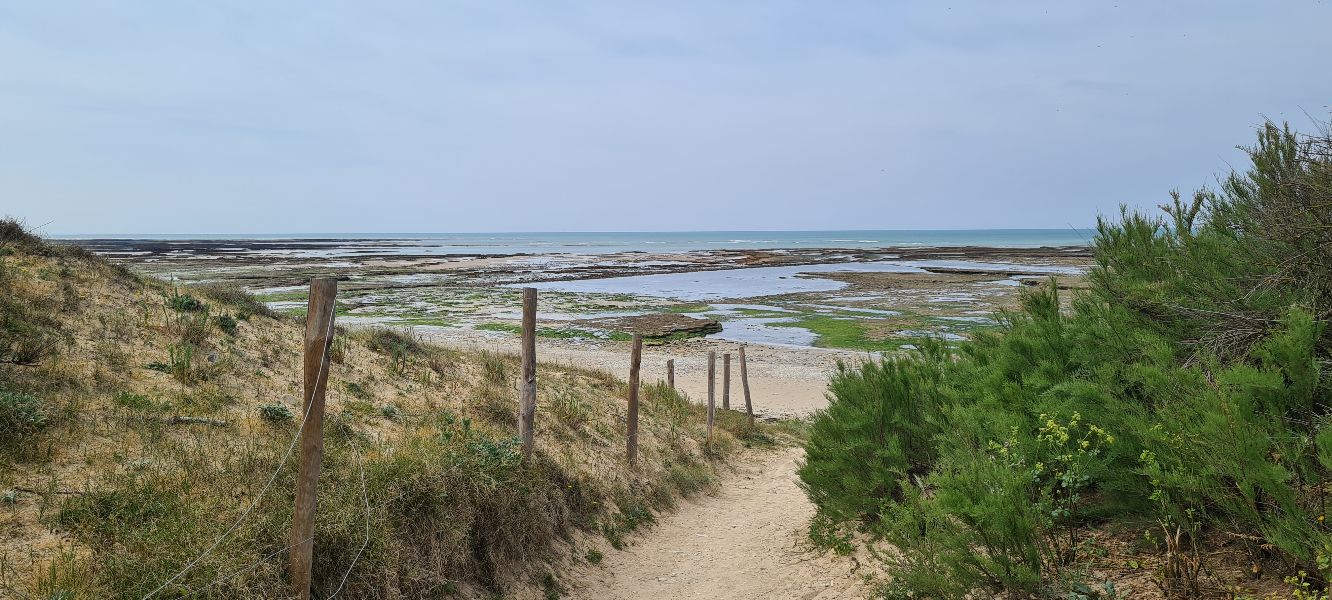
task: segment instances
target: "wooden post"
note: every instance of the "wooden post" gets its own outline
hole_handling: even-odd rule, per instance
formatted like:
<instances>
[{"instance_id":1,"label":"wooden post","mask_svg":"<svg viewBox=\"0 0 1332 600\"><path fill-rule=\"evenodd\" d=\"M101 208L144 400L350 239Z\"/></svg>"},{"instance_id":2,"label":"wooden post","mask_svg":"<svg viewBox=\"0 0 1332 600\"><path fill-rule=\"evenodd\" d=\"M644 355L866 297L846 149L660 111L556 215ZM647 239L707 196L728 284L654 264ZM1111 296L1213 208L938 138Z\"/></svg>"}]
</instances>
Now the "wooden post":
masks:
<instances>
[{"instance_id":1,"label":"wooden post","mask_svg":"<svg viewBox=\"0 0 1332 600\"><path fill-rule=\"evenodd\" d=\"M337 280L333 278L316 278L311 281L304 344L304 403L301 422L299 462L292 531L290 537L290 562L289 571L294 595L302 600L310 599L313 550L314 521L317 501L317 486L321 468L323 443L322 431L325 405L325 390L328 372L336 300Z\"/></svg>"},{"instance_id":2,"label":"wooden post","mask_svg":"<svg viewBox=\"0 0 1332 600\"><path fill-rule=\"evenodd\" d=\"M706 443L710 446L712 438L715 414L715 387L716 355L715 351L710 351L708 357L708 372L707 376L708 396L706 419L707 426Z\"/></svg>"},{"instance_id":3,"label":"wooden post","mask_svg":"<svg viewBox=\"0 0 1332 600\"><path fill-rule=\"evenodd\" d=\"M673 391L675 388L675 363L674 359L668 359L666 364L667 378L667 384Z\"/></svg>"},{"instance_id":4,"label":"wooden post","mask_svg":"<svg viewBox=\"0 0 1332 600\"><path fill-rule=\"evenodd\" d=\"M749 385L747 375L747 364L746 360L745 347L741 346L739 349L740 374L746 410L750 427L754 426L754 415L752 405Z\"/></svg>"},{"instance_id":5,"label":"wooden post","mask_svg":"<svg viewBox=\"0 0 1332 600\"><path fill-rule=\"evenodd\" d=\"M629 391L627 425L627 462L632 466L636 464L637 457L638 437L639 391L640 368L642 349L642 337L638 334L634 334L632 344L629 384Z\"/></svg>"},{"instance_id":6,"label":"wooden post","mask_svg":"<svg viewBox=\"0 0 1332 600\"><path fill-rule=\"evenodd\" d=\"M534 445L534 423L537 405L536 336L537 289L533 288L523 288L523 295L521 355L522 372L518 426L522 447L522 461L529 461Z\"/></svg>"},{"instance_id":7,"label":"wooden post","mask_svg":"<svg viewBox=\"0 0 1332 600\"><path fill-rule=\"evenodd\" d=\"M730 353L723 353L723 374L722 397L722 406L723 410L730 410L730 403L729 399L730 393L731 365L731 357Z\"/></svg>"}]
</instances>

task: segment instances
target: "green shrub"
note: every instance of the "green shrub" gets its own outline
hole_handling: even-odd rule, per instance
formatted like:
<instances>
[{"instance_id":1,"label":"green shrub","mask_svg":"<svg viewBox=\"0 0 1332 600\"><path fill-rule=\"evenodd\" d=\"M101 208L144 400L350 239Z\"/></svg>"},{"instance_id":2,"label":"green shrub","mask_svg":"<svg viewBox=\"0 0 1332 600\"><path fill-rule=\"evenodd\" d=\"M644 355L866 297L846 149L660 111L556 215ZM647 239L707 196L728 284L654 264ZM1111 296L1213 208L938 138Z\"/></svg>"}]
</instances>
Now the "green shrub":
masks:
<instances>
[{"instance_id":1,"label":"green shrub","mask_svg":"<svg viewBox=\"0 0 1332 600\"><path fill-rule=\"evenodd\" d=\"M428 353L425 346L407 330L400 331L383 328L376 328L369 333L366 341L367 345L371 350L386 355L390 360L390 372L399 375L405 373L410 363L414 357L423 356Z\"/></svg>"},{"instance_id":2,"label":"green shrub","mask_svg":"<svg viewBox=\"0 0 1332 600\"><path fill-rule=\"evenodd\" d=\"M1195 553L1204 533L1220 530L1255 556L1274 555L1274 567L1317 573L1320 582L1332 578L1332 531L1324 526L1327 490L1332 489L1332 388L1324 372L1332 362L1328 323L1332 315L1332 245L1318 241L1332 236L1326 207L1332 206L1332 136L1327 130L1304 138L1270 124L1261 129L1249 172L1232 174L1217 191L1202 190L1186 201L1175 193L1163 219L1125 211L1118 221L1100 220L1088 290L1065 303L1053 285L1027 293L1019 309L999 315L999 327L957 347L955 354L891 358L873 366L839 370L830 387L830 404L811 427L802 479L823 520L817 538L850 523L897 549L888 555L889 596L942 597L995 594L1072 597L1099 594L1081 578L1095 557L1085 542L1085 528L1116 519L1151 522L1171 538L1158 585L1184 594L1198 593L1198 568L1176 569L1181 553Z\"/></svg>"},{"instance_id":3,"label":"green shrub","mask_svg":"<svg viewBox=\"0 0 1332 600\"><path fill-rule=\"evenodd\" d=\"M917 352L876 362L868 361L856 367L840 364L829 385L829 406L813 417L805 461L798 471L802 484L821 513L837 522L875 519L882 501L902 499L901 482L927 474L934 461L933 437L940 431L940 408L942 400L938 386L944 363L939 358L945 350L940 343L925 343Z\"/></svg>"},{"instance_id":4,"label":"green shrub","mask_svg":"<svg viewBox=\"0 0 1332 600\"><path fill-rule=\"evenodd\" d=\"M227 314L223 314L216 317L216 324L219 330L231 336L237 335L239 330L237 320L233 317Z\"/></svg>"},{"instance_id":5,"label":"green shrub","mask_svg":"<svg viewBox=\"0 0 1332 600\"><path fill-rule=\"evenodd\" d=\"M293 413L286 405L274 403L267 403L258 405L258 410L260 417L267 421L274 423L289 423L293 421L294 417Z\"/></svg>"},{"instance_id":6,"label":"green shrub","mask_svg":"<svg viewBox=\"0 0 1332 600\"><path fill-rule=\"evenodd\" d=\"M31 232L22 222L10 217L0 218L0 246L11 247L21 250L32 251L43 246L44 242L39 236Z\"/></svg>"},{"instance_id":7,"label":"green shrub","mask_svg":"<svg viewBox=\"0 0 1332 600\"><path fill-rule=\"evenodd\" d=\"M176 290L171 295L167 297L166 302L167 306L173 310L179 312L196 312L204 310L206 305L201 301L192 295L179 293Z\"/></svg>"},{"instance_id":8,"label":"green shrub","mask_svg":"<svg viewBox=\"0 0 1332 600\"><path fill-rule=\"evenodd\" d=\"M190 288L213 300L234 310L238 319L245 320L254 315L272 318L277 318L277 314L263 302L242 288L234 284L218 283L207 283L193 286Z\"/></svg>"}]
</instances>

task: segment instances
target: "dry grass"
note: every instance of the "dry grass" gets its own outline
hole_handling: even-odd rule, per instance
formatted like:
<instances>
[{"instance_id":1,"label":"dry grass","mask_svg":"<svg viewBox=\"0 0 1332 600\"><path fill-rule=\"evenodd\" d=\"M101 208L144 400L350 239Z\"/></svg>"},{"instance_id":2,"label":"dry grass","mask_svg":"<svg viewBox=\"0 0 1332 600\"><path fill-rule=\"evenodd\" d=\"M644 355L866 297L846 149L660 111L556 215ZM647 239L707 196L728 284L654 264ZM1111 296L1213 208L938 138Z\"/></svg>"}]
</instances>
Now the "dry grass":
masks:
<instances>
[{"instance_id":1,"label":"dry grass","mask_svg":"<svg viewBox=\"0 0 1332 600\"><path fill-rule=\"evenodd\" d=\"M5 299L43 318L55 341L32 362L0 366L0 391L23 398L23 411L40 410L41 419L0 432L12 444L0 445L0 596L43 598L140 598L167 582L166 597L267 598L284 588L285 546L294 486L290 445L301 415L301 325L274 317L236 289L173 289L161 282L142 280L90 257L67 254L0 226ZM628 470L623 462L624 383L608 374L542 365L535 460L523 465L515 453L516 364L512 356L451 351L422 343L407 331L341 331L337 358L329 378L325 453L316 541L315 586L326 595L345 582L343 598L408 598L490 594L531 582L545 571L540 565L576 528L620 538L680 495L710 486L717 461L745 443L771 443L766 432L748 429L740 415L722 415L712 448L703 448L702 410L659 385L645 387L638 469ZM236 319L224 332L214 318L224 313ZM295 419L264 418L285 406ZM174 298L189 293L201 307Z\"/></svg>"}]
</instances>

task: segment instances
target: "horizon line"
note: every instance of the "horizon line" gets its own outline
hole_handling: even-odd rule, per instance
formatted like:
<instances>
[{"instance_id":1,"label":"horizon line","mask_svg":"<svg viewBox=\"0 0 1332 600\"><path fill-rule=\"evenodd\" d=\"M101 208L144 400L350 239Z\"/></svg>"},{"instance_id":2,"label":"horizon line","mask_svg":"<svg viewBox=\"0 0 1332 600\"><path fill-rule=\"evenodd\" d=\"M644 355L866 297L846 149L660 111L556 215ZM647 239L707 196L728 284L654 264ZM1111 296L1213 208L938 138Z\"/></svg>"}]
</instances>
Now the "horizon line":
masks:
<instances>
[{"instance_id":1,"label":"horizon line","mask_svg":"<svg viewBox=\"0 0 1332 600\"><path fill-rule=\"evenodd\" d=\"M192 239L206 239L210 236L236 237L241 236L275 236L345 238L351 237L384 236L498 235L565 235L588 234L713 234L736 233L751 234L760 233L919 233L966 232L1044 232L1065 231L1074 232L1095 231L1096 225L1077 227L1071 225L1063 227L1006 227L984 228L920 228L898 229L726 229L704 230L537 230L517 231L372 231L302 232L188 232L178 233L156 232L114 232L38 234L50 238L123 239L151 239L158 236L199 236Z\"/></svg>"}]
</instances>

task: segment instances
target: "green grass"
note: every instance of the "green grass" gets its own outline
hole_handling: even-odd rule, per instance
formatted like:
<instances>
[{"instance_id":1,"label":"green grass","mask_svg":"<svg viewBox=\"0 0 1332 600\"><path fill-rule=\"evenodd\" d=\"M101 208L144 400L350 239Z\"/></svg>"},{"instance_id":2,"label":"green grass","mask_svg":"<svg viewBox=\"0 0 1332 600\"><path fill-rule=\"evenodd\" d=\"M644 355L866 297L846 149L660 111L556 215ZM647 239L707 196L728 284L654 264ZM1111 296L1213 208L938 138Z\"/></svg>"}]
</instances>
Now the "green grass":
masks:
<instances>
[{"instance_id":1,"label":"green grass","mask_svg":"<svg viewBox=\"0 0 1332 600\"><path fill-rule=\"evenodd\" d=\"M908 341L894 338L878 340L869 339L863 322L859 320L822 315L804 315L790 322L771 323L774 326L806 328L818 336L814 344L819 347L878 351L895 350Z\"/></svg>"},{"instance_id":2,"label":"green grass","mask_svg":"<svg viewBox=\"0 0 1332 600\"><path fill-rule=\"evenodd\" d=\"M491 331L517 334L521 334L521 326L516 324L496 322L477 324L473 329L484 331Z\"/></svg>"},{"instance_id":3,"label":"green grass","mask_svg":"<svg viewBox=\"0 0 1332 600\"><path fill-rule=\"evenodd\" d=\"M261 302L267 303L270 302L283 302L308 301L308 292L304 291L288 291L286 292L275 292L256 294L253 296Z\"/></svg>"},{"instance_id":4,"label":"green grass","mask_svg":"<svg viewBox=\"0 0 1332 600\"><path fill-rule=\"evenodd\" d=\"M536 332L538 337L561 339L608 339L614 341L628 341L633 338L630 334L618 331L604 332L574 327L564 328L540 327ZM497 322L492 322L475 325L475 330L502 332L516 335L521 334L521 326L516 324Z\"/></svg>"},{"instance_id":5,"label":"green grass","mask_svg":"<svg viewBox=\"0 0 1332 600\"><path fill-rule=\"evenodd\" d=\"M445 319L433 317L412 317L398 321L398 323L415 326L425 326L448 327L455 323Z\"/></svg>"},{"instance_id":6,"label":"green grass","mask_svg":"<svg viewBox=\"0 0 1332 600\"><path fill-rule=\"evenodd\" d=\"M688 313L696 313L705 312L711 309L711 305L703 303L693 303L689 304L683 304L671 306L664 308L662 312L679 314Z\"/></svg>"},{"instance_id":7,"label":"green grass","mask_svg":"<svg viewBox=\"0 0 1332 600\"><path fill-rule=\"evenodd\" d=\"M735 312L746 317L767 318L772 318L791 317L797 315L797 313L766 309L760 309L745 307L735 308Z\"/></svg>"}]
</instances>

